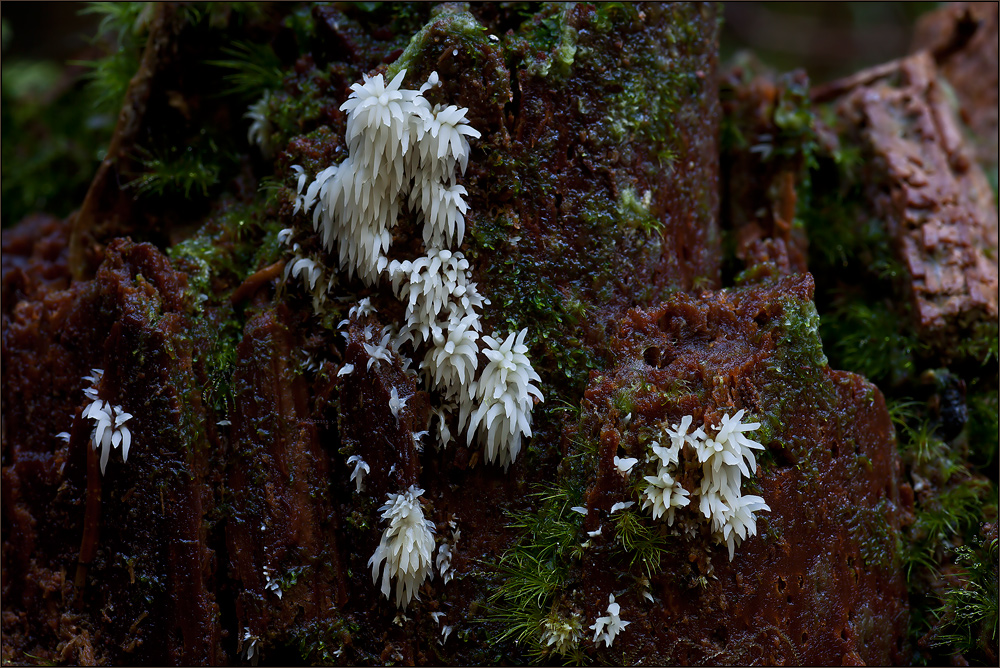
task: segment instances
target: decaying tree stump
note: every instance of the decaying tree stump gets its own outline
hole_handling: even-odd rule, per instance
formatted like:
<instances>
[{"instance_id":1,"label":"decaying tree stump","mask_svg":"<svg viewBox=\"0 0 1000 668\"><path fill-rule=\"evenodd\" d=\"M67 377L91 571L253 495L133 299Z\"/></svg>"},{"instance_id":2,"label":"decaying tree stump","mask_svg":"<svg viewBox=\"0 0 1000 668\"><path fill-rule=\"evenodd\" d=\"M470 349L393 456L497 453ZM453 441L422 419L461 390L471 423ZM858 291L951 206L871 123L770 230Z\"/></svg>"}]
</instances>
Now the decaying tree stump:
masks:
<instances>
[{"instance_id":1,"label":"decaying tree stump","mask_svg":"<svg viewBox=\"0 0 1000 668\"><path fill-rule=\"evenodd\" d=\"M720 179L722 113L764 133L780 88L725 79L728 92L719 98L718 7L704 3L556 4L524 17L514 7L445 5L419 9L415 32L365 18L362 8L317 7L239 29L274 47L286 67L264 106L273 158L244 143L231 183L196 217L187 203L106 196L114 165L106 164L72 223L38 215L3 233L3 659L91 664L378 663L433 664L580 660L609 663L902 663L909 660L908 603L898 537L913 517L913 490L903 477L895 434L881 390L862 376L830 368L820 339L807 239L795 222L802 154L785 154L764 166L759 150L732 151ZM533 435L509 469L491 463L451 417L452 443L436 443L440 393L409 370L402 348L373 366L369 337L406 317L387 280L371 287L339 270L296 205L298 166L310 177L347 157L345 101L362 74L391 77L404 68L411 90L437 71L442 84L426 93L430 104L459 105L479 134L461 183L467 189L464 251L483 297L483 334L528 331L529 354L545 400L534 407ZM817 95L839 100L838 118L868 132L857 140L883 159L889 194L871 197L890 225L910 275L921 331L949 342L975 319L996 318L996 267L982 254L997 244L988 188L928 89L927 55L892 65L910 88L871 99L871 86L889 71ZM770 506L731 557L691 504L671 526L640 508L653 442L688 414L706 428L743 409L765 449L745 486ZM369 562L385 529L379 506L411 485L423 489L423 512L450 553L448 578L438 562L408 608L383 597ZM244 104L235 95L220 100L184 89L198 52L193 28L151 27L148 46L174 54L157 74L129 142L160 122L210 123L242 141ZM91 443L83 376L103 368L97 396L129 412L132 443L127 463L116 449L102 475ZM915 106L950 144L912 151L880 123L895 109L886 97ZM294 258L277 239L280 228L296 229L298 252L324 258L331 287L320 307L287 268ZM405 206L393 235L394 258L422 256L421 231ZM609 609L611 595L628 623L609 646L590 632ZM724 266L724 227L745 269L735 281ZM953 282L934 285L927 254L936 256ZM351 457L360 457L369 469L358 492ZM363 298L375 312L348 313ZM940 222L910 220L916 208Z\"/></svg>"}]
</instances>

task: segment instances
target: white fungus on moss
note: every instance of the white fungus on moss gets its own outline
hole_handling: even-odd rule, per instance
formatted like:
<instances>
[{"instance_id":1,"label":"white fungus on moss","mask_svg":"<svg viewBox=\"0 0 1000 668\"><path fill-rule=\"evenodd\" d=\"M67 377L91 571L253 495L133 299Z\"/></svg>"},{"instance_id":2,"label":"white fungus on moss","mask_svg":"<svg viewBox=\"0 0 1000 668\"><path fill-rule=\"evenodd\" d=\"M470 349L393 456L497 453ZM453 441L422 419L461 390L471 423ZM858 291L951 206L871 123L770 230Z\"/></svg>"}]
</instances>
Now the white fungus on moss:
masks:
<instances>
[{"instance_id":1,"label":"white fungus on moss","mask_svg":"<svg viewBox=\"0 0 1000 668\"><path fill-rule=\"evenodd\" d=\"M582 634L582 620L579 614L574 612L568 617L564 617L555 612L543 621L540 642L544 647L562 655L568 654L577 644Z\"/></svg>"},{"instance_id":2,"label":"white fungus on moss","mask_svg":"<svg viewBox=\"0 0 1000 668\"><path fill-rule=\"evenodd\" d=\"M372 570L373 583L377 582L380 570L382 574L381 591L386 598L390 598L390 582L395 579L395 600L397 607L405 607L417 593L418 588L431 572L434 547L433 524L424 517L419 498L425 492L414 485L404 492L389 495L386 503L379 509L382 519L389 522L383 533L380 544L368 563Z\"/></svg>"}]
</instances>

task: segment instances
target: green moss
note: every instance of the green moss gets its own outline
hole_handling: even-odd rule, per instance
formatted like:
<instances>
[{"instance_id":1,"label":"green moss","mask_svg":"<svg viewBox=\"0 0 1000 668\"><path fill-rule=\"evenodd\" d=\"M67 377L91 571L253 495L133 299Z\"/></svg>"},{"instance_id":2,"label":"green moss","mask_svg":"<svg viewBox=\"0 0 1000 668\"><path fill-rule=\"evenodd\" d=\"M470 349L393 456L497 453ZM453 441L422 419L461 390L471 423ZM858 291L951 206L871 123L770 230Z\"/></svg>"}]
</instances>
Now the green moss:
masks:
<instances>
[{"instance_id":1,"label":"green moss","mask_svg":"<svg viewBox=\"0 0 1000 668\"><path fill-rule=\"evenodd\" d=\"M1000 428L998 421L1000 414L1000 405L997 388L970 392L968 399L969 414L967 424L967 436L970 452L970 459L980 471L988 472L992 470L995 474L998 449L998 435Z\"/></svg>"},{"instance_id":2,"label":"green moss","mask_svg":"<svg viewBox=\"0 0 1000 668\"><path fill-rule=\"evenodd\" d=\"M528 39L536 56L530 60L526 71L530 74L542 77L546 77L552 74L562 78L570 75L577 50L577 30L570 25L569 18L574 9L573 3L548 3L531 24L533 30Z\"/></svg>"},{"instance_id":3,"label":"green moss","mask_svg":"<svg viewBox=\"0 0 1000 668\"><path fill-rule=\"evenodd\" d=\"M657 156L660 168L669 172L678 153L676 130L673 117L677 111L686 87L686 81L677 63L662 56L660 61L639 62L638 66L621 70L621 77L618 81L619 92L614 92L615 87L609 87L610 94L604 104L605 115L601 123L612 142L616 144L631 143L648 143L648 150ZM657 54L657 49L640 47L638 53Z\"/></svg>"},{"instance_id":4,"label":"green moss","mask_svg":"<svg viewBox=\"0 0 1000 668\"><path fill-rule=\"evenodd\" d=\"M601 363L590 346L584 345L580 338L580 314L586 312L581 299L572 297L568 307L564 296L544 278L547 268L525 262L523 258L504 252L496 256L490 275L492 302L485 310L489 320L493 321L498 332L502 335L528 326L528 343L533 366L542 371L544 385L554 388L556 397L568 398L581 396L591 370L600 368ZM502 235L501 226L491 229L478 229L474 234L485 243L495 243Z\"/></svg>"},{"instance_id":5,"label":"green moss","mask_svg":"<svg viewBox=\"0 0 1000 668\"><path fill-rule=\"evenodd\" d=\"M527 646L529 656L540 659L549 653L548 648L542 645L543 622L551 615L566 607L572 562L582 556L582 516L569 508L582 502L582 488L564 486L546 488L534 495L538 503L536 510L512 514L509 527L520 534L518 542L503 555L498 565L498 575L503 579L490 599L487 620L498 625L501 632L489 640L492 646L501 648L510 640Z\"/></svg>"},{"instance_id":6,"label":"green moss","mask_svg":"<svg viewBox=\"0 0 1000 668\"><path fill-rule=\"evenodd\" d=\"M955 353L956 358L966 358L976 361L982 366L986 366L992 358L995 363L1000 357L1000 334L997 321L980 321L973 326L972 330L967 337L963 337L958 343Z\"/></svg>"},{"instance_id":7,"label":"green moss","mask_svg":"<svg viewBox=\"0 0 1000 668\"><path fill-rule=\"evenodd\" d=\"M81 203L104 152L115 122L115 115L96 109L92 89L74 86L59 92L60 65L53 61L21 59L5 54L1 65L0 92L3 102L0 107L3 141L0 145L4 172L0 187L2 202L2 225L6 227L19 221L30 213L44 211L59 217L67 215Z\"/></svg>"},{"instance_id":8,"label":"green moss","mask_svg":"<svg viewBox=\"0 0 1000 668\"><path fill-rule=\"evenodd\" d=\"M627 570L632 570L638 565L648 579L661 573L663 558L673 553L667 534L665 522L652 522L638 512L631 509L626 509L614 514L611 519L614 524L615 545L620 548L619 555L627 565Z\"/></svg>"},{"instance_id":9,"label":"green moss","mask_svg":"<svg viewBox=\"0 0 1000 668\"><path fill-rule=\"evenodd\" d=\"M213 139L203 132L199 141L183 146L171 145L166 148L149 150L141 147L137 149L136 159L146 172L126 185L140 195L161 197L170 196L181 196L188 201L196 197L206 198L220 182L223 161L233 163L232 155L223 155Z\"/></svg>"},{"instance_id":10,"label":"green moss","mask_svg":"<svg viewBox=\"0 0 1000 668\"><path fill-rule=\"evenodd\" d=\"M829 413L834 403L834 389L827 379L825 372L827 361L818 332L819 318L813 303L782 296L782 317L771 320L769 330L777 334L777 345L760 387L760 405L765 408L756 418L762 423L756 439L765 444L776 441L791 454L800 467L813 470L815 449L813 443L791 437L784 417L789 411L800 412L809 406L809 412L819 415Z\"/></svg>"},{"instance_id":11,"label":"green moss","mask_svg":"<svg viewBox=\"0 0 1000 668\"><path fill-rule=\"evenodd\" d=\"M664 221L653 217L649 211L649 203L647 194L651 191L646 191L641 198L636 195L634 188L626 186L620 192L618 212L619 218L626 228L639 231L647 237L656 237L664 226Z\"/></svg>"},{"instance_id":12,"label":"green moss","mask_svg":"<svg viewBox=\"0 0 1000 668\"><path fill-rule=\"evenodd\" d=\"M885 574L900 566L901 556L896 544L897 533L890 525L888 519L892 510L889 500L883 499L874 507L846 505L836 511L837 523L843 523L857 542L864 562L861 566L862 570L881 569Z\"/></svg>"},{"instance_id":13,"label":"green moss","mask_svg":"<svg viewBox=\"0 0 1000 668\"><path fill-rule=\"evenodd\" d=\"M441 5L439 14L414 35L400 57L387 67L385 78L390 81L402 69L412 70L415 64L421 60L426 52L432 49L437 50L441 48L434 38L442 33L448 35L449 42L471 54L477 54L485 48L489 48L485 29L469 12L454 8L450 5Z\"/></svg>"},{"instance_id":14,"label":"green moss","mask_svg":"<svg viewBox=\"0 0 1000 668\"><path fill-rule=\"evenodd\" d=\"M957 562L966 569L960 585L949 587L936 614L943 621L933 641L936 646L954 646L976 664L979 658L985 659L982 665L989 663L989 657L995 655L1000 624L1000 602L998 598L998 540L994 538L990 540L979 540L971 546L956 547Z\"/></svg>"},{"instance_id":15,"label":"green moss","mask_svg":"<svg viewBox=\"0 0 1000 668\"><path fill-rule=\"evenodd\" d=\"M344 662L348 658L343 655L345 648L352 647L351 638L360 630L358 626L342 617L336 617L331 620L317 620L298 625L290 643L297 649L300 659L310 665L320 666L324 665L329 666Z\"/></svg>"}]
</instances>

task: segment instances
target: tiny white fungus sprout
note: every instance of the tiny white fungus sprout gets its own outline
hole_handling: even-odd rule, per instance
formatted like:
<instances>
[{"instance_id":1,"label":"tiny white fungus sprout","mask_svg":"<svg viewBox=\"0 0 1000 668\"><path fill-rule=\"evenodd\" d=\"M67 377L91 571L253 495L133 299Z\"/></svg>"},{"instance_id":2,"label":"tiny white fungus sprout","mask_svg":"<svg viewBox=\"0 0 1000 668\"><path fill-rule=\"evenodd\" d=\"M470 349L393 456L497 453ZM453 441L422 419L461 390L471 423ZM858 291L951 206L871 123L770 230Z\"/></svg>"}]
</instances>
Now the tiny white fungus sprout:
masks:
<instances>
[{"instance_id":1,"label":"tiny white fungus sprout","mask_svg":"<svg viewBox=\"0 0 1000 668\"><path fill-rule=\"evenodd\" d=\"M111 449L121 446L123 459L126 463L131 443L131 432L124 423L132 418L131 414L124 411L121 406L115 406L106 401L95 398L84 410L82 414L82 418L94 420L95 424L91 434L91 442L94 449L101 449L100 465L102 474L106 473L106 466L109 459ZM96 398L96 390L90 389ZM90 394L85 390L85 394L90 398Z\"/></svg>"},{"instance_id":2,"label":"tiny white fungus sprout","mask_svg":"<svg viewBox=\"0 0 1000 668\"><path fill-rule=\"evenodd\" d=\"M398 420L400 411L404 408L409 397L402 397L401 399L395 386L390 389L390 398L388 404L393 416Z\"/></svg>"},{"instance_id":3,"label":"tiny white fungus sprout","mask_svg":"<svg viewBox=\"0 0 1000 668\"><path fill-rule=\"evenodd\" d=\"M623 477L627 477L634 465L639 462L637 458L621 458L615 455L614 459L614 463L618 471Z\"/></svg>"},{"instance_id":4,"label":"tiny white fungus sprout","mask_svg":"<svg viewBox=\"0 0 1000 668\"><path fill-rule=\"evenodd\" d=\"M246 660L251 661L252 665L256 666L259 660L258 643L258 638L251 633L249 629L246 629L243 638L243 652Z\"/></svg>"},{"instance_id":5,"label":"tiny white fungus sprout","mask_svg":"<svg viewBox=\"0 0 1000 668\"><path fill-rule=\"evenodd\" d=\"M272 138L273 126L267 115L270 102L270 91L265 91L264 95L255 103L251 104L244 116L252 121L247 134L248 142L259 147L263 156L269 158L274 154L274 147Z\"/></svg>"},{"instance_id":6,"label":"tiny white fungus sprout","mask_svg":"<svg viewBox=\"0 0 1000 668\"><path fill-rule=\"evenodd\" d=\"M356 491L361 492L363 488L364 477L370 472L370 466L358 455L353 455L347 459L347 464L355 466L349 480L356 481Z\"/></svg>"},{"instance_id":7,"label":"tiny white fungus sprout","mask_svg":"<svg viewBox=\"0 0 1000 668\"><path fill-rule=\"evenodd\" d=\"M613 504L608 514L613 514L619 511L627 509L635 505L635 501L630 501L626 502L617 502Z\"/></svg>"},{"instance_id":8,"label":"tiny white fungus sprout","mask_svg":"<svg viewBox=\"0 0 1000 668\"><path fill-rule=\"evenodd\" d=\"M598 617L594 624L588 628L595 631L593 641L596 644L599 640L603 640L608 648L611 646L616 636L631 622L623 621L620 617L620 605L616 602L613 594L609 596L609 604L606 609L607 615Z\"/></svg>"},{"instance_id":9,"label":"tiny white fungus sprout","mask_svg":"<svg viewBox=\"0 0 1000 668\"><path fill-rule=\"evenodd\" d=\"M363 343L363 347L370 357L368 362L367 369L370 370L373 364L377 362L384 362L391 363L391 350L389 340L392 334L386 333L382 338L378 344Z\"/></svg>"}]
</instances>

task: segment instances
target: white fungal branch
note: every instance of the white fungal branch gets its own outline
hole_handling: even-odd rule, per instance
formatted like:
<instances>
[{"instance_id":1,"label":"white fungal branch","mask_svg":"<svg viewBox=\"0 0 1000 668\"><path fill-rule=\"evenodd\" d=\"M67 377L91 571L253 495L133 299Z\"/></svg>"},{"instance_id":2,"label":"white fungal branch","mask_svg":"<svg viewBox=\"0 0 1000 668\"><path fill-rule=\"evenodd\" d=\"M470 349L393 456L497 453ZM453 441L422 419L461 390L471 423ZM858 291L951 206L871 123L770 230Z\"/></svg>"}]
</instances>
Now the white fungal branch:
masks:
<instances>
[{"instance_id":1,"label":"white fungal branch","mask_svg":"<svg viewBox=\"0 0 1000 668\"><path fill-rule=\"evenodd\" d=\"M476 397L480 403L472 412L467 430L471 441L473 432L485 445L486 461L496 461L506 468L519 454L522 436L531 436L531 412L535 399L542 400L542 394L535 384L541 381L526 356L527 346L523 343L528 330L524 329L519 333L512 333L503 341L486 335L481 339L489 346L482 351L489 361L476 385Z\"/></svg>"},{"instance_id":2,"label":"white fungal branch","mask_svg":"<svg viewBox=\"0 0 1000 668\"><path fill-rule=\"evenodd\" d=\"M360 493L363 489L364 477L370 473L370 466L358 455L353 455L347 459L347 464L354 467L350 479L356 482L356 491Z\"/></svg>"},{"instance_id":3,"label":"white fungal branch","mask_svg":"<svg viewBox=\"0 0 1000 668\"><path fill-rule=\"evenodd\" d=\"M602 639L605 643L606 647L610 647L618 634L632 622L624 621L620 618L620 605L616 602L613 594L609 596L609 603L606 609L607 614L598 618L589 628L595 631L593 641L596 645Z\"/></svg>"},{"instance_id":4,"label":"white fungal branch","mask_svg":"<svg viewBox=\"0 0 1000 668\"><path fill-rule=\"evenodd\" d=\"M417 593L417 589L431 572L434 547L434 525L424 517L419 498L425 492L414 485L400 494L389 494L387 502L379 509L382 519L388 521L389 525L383 532L380 544L368 563L372 570L373 583L377 582L379 570L383 570L381 590L386 599L390 597L390 579L396 579L396 607L405 607Z\"/></svg>"}]
</instances>

